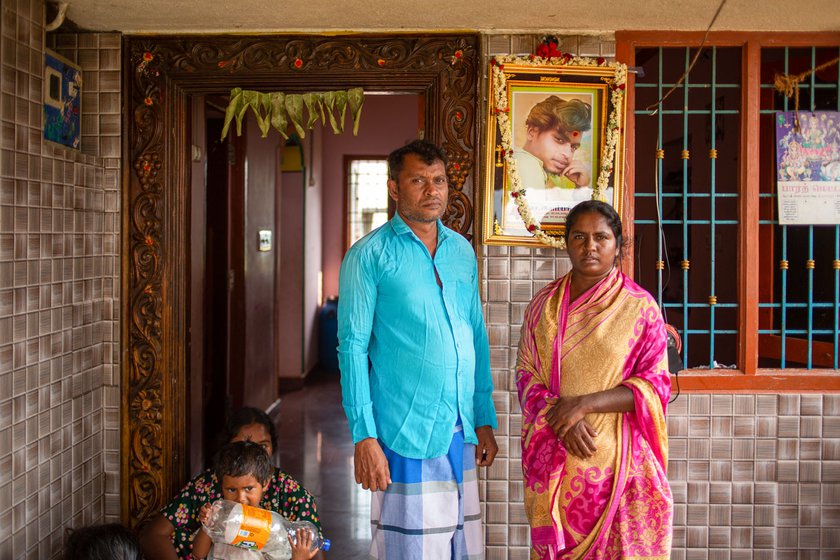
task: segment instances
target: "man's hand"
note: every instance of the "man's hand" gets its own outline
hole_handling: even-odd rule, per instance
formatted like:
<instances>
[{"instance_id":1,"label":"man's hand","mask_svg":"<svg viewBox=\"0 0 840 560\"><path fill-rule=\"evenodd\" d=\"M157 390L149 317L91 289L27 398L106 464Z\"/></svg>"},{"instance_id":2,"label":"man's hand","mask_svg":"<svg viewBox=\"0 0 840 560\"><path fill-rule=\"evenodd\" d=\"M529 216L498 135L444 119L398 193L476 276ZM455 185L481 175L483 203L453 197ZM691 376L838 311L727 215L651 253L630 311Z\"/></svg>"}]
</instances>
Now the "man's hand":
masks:
<instances>
[{"instance_id":1,"label":"man's hand","mask_svg":"<svg viewBox=\"0 0 840 560\"><path fill-rule=\"evenodd\" d=\"M376 438L366 438L355 444L354 460L355 476L356 482L364 488L372 491L385 490L391 482L389 467L385 456Z\"/></svg>"},{"instance_id":2,"label":"man's hand","mask_svg":"<svg viewBox=\"0 0 840 560\"><path fill-rule=\"evenodd\" d=\"M563 171L562 174L571 180L578 187L583 187L589 185L591 181L590 171L585 163L577 160L573 160L569 164Z\"/></svg>"},{"instance_id":3,"label":"man's hand","mask_svg":"<svg viewBox=\"0 0 840 560\"><path fill-rule=\"evenodd\" d=\"M584 419L579 422L566 431L565 437L563 438L564 446L569 453L582 459L586 459L592 456L598 450L593 439L598 435L594 428Z\"/></svg>"},{"instance_id":4,"label":"man's hand","mask_svg":"<svg viewBox=\"0 0 840 560\"><path fill-rule=\"evenodd\" d=\"M482 426L475 429L478 442L476 446L476 462L477 466L489 466L493 464L494 459L498 452L498 446L496 442L492 428L489 426Z\"/></svg>"}]
</instances>

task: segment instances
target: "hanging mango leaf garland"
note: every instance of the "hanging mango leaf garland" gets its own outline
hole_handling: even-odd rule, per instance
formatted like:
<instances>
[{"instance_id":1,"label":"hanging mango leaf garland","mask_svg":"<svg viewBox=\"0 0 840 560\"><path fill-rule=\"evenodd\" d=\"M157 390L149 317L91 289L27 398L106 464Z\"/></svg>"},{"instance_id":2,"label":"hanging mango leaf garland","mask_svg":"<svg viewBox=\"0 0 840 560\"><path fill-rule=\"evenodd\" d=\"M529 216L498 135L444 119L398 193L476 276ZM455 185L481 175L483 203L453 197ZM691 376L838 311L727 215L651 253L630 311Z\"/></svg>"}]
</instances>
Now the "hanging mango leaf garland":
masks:
<instances>
[{"instance_id":1,"label":"hanging mango leaf garland","mask_svg":"<svg viewBox=\"0 0 840 560\"><path fill-rule=\"evenodd\" d=\"M226 138L231 124L235 118L237 135L241 135L242 121L248 109L252 109L263 137L267 136L271 127L275 128L284 138L288 138L286 131L289 124L293 125L299 137L303 138L305 134L304 126L311 130L319 119L326 126L326 116L335 134L343 133L346 110L349 105L353 121L353 134L357 135L364 98L363 88L323 92L314 92L302 94L285 94L281 92L263 93L234 87L231 92L221 136ZM309 117L304 124L303 111L305 105ZM333 113L338 110L338 117Z\"/></svg>"},{"instance_id":2,"label":"hanging mango leaf garland","mask_svg":"<svg viewBox=\"0 0 840 560\"><path fill-rule=\"evenodd\" d=\"M314 93L307 93L302 95L303 100L309 115L307 121L306 126L308 129L312 129L319 118L318 109L321 105L319 96ZM321 116L321 120L323 120L323 116Z\"/></svg>"},{"instance_id":3,"label":"hanging mango leaf garland","mask_svg":"<svg viewBox=\"0 0 840 560\"><path fill-rule=\"evenodd\" d=\"M340 130L337 123L336 119L334 115L335 99L335 92L331 91L323 93L321 97L324 106L334 132Z\"/></svg>"},{"instance_id":4,"label":"hanging mango leaf garland","mask_svg":"<svg viewBox=\"0 0 840 560\"><path fill-rule=\"evenodd\" d=\"M271 110L270 123L274 128L281 132L284 139L287 138L285 131L288 125L288 121L285 110L285 94L282 92L273 92L269 94ZM223 139L226 134L229 123L228 117L226 115L225 128L222 134Z\"/></svg>"},{"instance_id":5,"label":"hanging mango leaf garland","mask_svg":"<svg viewBox=\"0 0 840 560\"><path fill-rule=\"evenodd\" d=\"M299 137L302 138L305 136L305 131L302 123L303 117L303 102L302 95L296 94L287 94L285 98L285 106L286 112Z\"/></svg>"},{"instance_id":6,"label":"hanging mango leaf garland","mask_svg":"<svg viewBox=\"0 0 840 560\"><path fill-rule=\"evenodd\" d=\"M355 137L358 133L358 129L360 120L359 118L364 100L364 91L360 88L354 88L347 91L348 100L354 124L353 129L353 134Z\"/></svg>"}]
</instances>

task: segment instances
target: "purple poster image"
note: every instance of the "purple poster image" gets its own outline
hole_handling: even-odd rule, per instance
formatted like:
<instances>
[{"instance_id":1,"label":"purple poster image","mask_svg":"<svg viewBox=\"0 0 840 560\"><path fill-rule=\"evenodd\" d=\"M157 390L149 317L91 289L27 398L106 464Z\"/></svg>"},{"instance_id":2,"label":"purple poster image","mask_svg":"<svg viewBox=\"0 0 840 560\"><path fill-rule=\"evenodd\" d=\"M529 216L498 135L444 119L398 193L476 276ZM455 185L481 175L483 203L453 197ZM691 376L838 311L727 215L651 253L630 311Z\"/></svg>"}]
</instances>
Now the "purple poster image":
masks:
<instances>
[{"instance_id":1,"label":"purple poster image","mask_svg":"<svg viewBox=\"0 0 840 560\"><path fill-rule=\"evenodd\" d=\"M45 54L44 95L44 116L43 133L44 139L74 149L80 149L81 131L81 102L82 72L79 66L51 51L47 50Z\"/></svg>"},{"instance_id":2,"label":"purple poster image","mask_svg":"<svg viewBox=\"0 0 840 560\"><path fill-rule=\"evenodd\" d=\"M780 112L776 114L776 167L779 223L791 225L840 224L840 112L799 112L800 127L797 131L794 112Z\"/></svg>"},{"instance_id":3,"label":"purple poster image","mask_svg":"<svg viewBox=\"0 0 840 560\"><path fill-rule=\"evenodd\" d=\"M778 112L776 122L777 156L777 181L840 181L840 112L826 112L800 112L800 130L796 132L794 112Z\"/></svg>"}]
</instances>

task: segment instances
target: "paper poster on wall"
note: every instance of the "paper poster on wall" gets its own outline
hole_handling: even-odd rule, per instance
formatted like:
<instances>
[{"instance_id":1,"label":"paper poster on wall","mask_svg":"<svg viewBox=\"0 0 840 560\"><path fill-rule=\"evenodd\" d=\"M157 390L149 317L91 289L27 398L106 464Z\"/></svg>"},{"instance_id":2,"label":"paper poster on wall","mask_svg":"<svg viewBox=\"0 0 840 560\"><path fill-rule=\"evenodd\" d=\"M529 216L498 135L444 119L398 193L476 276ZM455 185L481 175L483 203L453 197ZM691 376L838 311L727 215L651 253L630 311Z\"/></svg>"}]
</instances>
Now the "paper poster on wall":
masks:
<instances>
[{"instance_id":1,"label":"paper poster on wall","mask_svg":"<svg viewBox=\"0 0 840 560\"><path fill-rule=\"evenodd\" d=\"M780 112L776 114L777 191L779 224L789 225L840 224L840 112L800 112L800 129L796 131L795 116L794 112Z\"/></svg>"},{"instance_id":2,"label":"paper poster on wall","mask_svg":"<svg viewBox=\"0 0 840 560\"><path fill-rule=\"evenodd\" d=\"M47 49L45 53L44 82L44 122L43 129L44 139L71 148L80 149L81 129L81 98L82 76L81 68L70 61Z\"/></svg>"}]
</instances>

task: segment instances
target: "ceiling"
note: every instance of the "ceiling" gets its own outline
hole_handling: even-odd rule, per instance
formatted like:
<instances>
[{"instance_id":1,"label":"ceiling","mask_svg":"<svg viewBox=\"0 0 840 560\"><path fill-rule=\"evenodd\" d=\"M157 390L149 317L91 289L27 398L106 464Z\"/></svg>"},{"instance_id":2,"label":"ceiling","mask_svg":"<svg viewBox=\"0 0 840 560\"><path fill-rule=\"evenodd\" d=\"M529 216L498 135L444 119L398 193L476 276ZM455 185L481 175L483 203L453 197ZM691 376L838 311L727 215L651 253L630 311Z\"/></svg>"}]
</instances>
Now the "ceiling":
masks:
<instances>
[{"instance_id":1,"label":"ceiling","mask_svg":"<svg viewBox=\"0 0 840 560\"><path fill-rule=\"evenodd\" d=\"M717 0L467 0L457 2L446 0L344 0L338 3L334 0L70 0L66 16L82 30L117 31L130 34L169 33L320 32L324 33L357 32L390 32L470 30L491 33L513 32L567 34L599 34L622 30L706 30L719 4ZM725 4L715 25L714 30L789 31L837 31L840 38L840 0L725 0Z\"/></svg>"}]
</instances>

